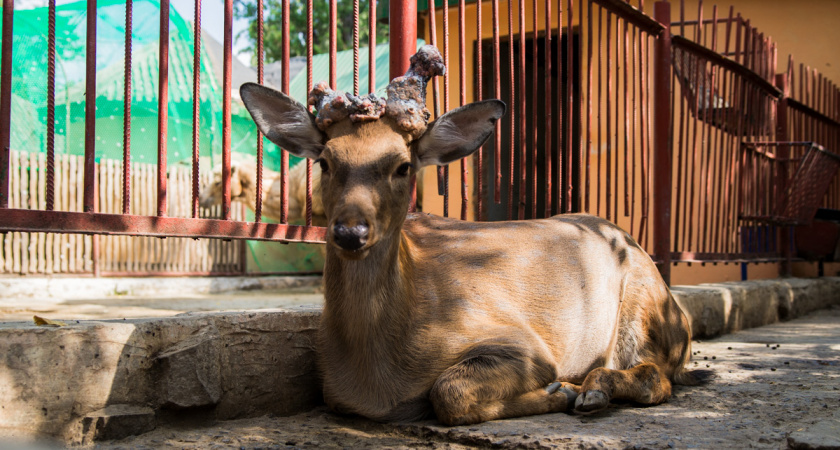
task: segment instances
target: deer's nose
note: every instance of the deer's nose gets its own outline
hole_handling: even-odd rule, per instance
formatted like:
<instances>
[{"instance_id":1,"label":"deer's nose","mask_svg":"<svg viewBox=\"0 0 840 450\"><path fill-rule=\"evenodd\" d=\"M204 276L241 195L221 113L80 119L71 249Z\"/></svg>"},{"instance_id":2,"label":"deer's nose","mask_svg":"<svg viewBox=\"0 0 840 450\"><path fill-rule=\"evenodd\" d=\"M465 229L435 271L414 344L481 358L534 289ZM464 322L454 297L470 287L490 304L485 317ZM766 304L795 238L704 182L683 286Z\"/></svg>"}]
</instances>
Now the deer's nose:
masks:
<instances>
[{"instance_id":1,"label":"deer's nose","mask_svg":"<svg viewBox=\"0 0 840 450\"><path fill-rule=\"evenodd\" d=\"M357 250L364 246L367 243L369 234L369 227L366 222L363 221L353 226L347 226L341 222L336 223L333 228L334 237L337 245L346 250L353 251Z\"/></svg>"}]
</instances>

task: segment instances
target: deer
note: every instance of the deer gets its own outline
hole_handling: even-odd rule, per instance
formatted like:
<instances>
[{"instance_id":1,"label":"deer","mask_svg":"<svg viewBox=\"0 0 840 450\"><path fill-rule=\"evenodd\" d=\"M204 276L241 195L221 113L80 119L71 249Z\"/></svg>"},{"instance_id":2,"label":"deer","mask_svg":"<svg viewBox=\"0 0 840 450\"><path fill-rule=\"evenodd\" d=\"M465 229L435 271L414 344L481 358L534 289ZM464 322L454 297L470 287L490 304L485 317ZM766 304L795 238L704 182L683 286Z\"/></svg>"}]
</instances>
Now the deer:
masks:
<instances>
[{"instance_id":1,"label":"deer","mask_svg":"<svg viewBox=\"0 0 840 450\"><path fill-rule=\"evenodd\" d=\"M261 132L271 141L295 154L316 161L322 170L321 188L327 222L323 308L315 347L325 403L333 411L386 422L434 418L448 426L555 412L592 414L606 409L612 400L621 399L644 405L658 405L670 397L673 385L699 385L712 375L706 371L689 371L691 334L688 322L649 255L626 232L604 219L584 214L560 215L545 219L499 222L469 222L409 211L410 176L423 167L445 165L474 153L493 133L495 124L505 113L506 104L496 99L474 102L442 114L432 122L426 104L426 85L431 77L444 74L445 68L437 48L425 45L412 57L407 75L391 80L385 100L374 95L356 96L333 91L322 81L311 90L306 107L281 92L255 84L243 84L239 93Z\"/></svg>"},{"instance_id":2,"label":"deer","mask_svg":"<svg viewBox=\"0 0 840 450\"><path fill-rule=\"evenodd\" d=\"M243 202L252 212L256 210L256 163L237 161L230 165L231 200ZM288 173L288 216L286 220L290 223L302 223L306 217L306 164L299 163L291 168ZM262 215L277 222L282 220L282 179L279 173L263 167L262 204ZM199 197L199 205L205 209L222 203L222 166L218 165L213 170L213 179L200 190ZM313 192L311 205L312 211L312 225L324 226L326 222L320 194L320 166L313 166L312 173Z\"/></svg>"}]
</instances>

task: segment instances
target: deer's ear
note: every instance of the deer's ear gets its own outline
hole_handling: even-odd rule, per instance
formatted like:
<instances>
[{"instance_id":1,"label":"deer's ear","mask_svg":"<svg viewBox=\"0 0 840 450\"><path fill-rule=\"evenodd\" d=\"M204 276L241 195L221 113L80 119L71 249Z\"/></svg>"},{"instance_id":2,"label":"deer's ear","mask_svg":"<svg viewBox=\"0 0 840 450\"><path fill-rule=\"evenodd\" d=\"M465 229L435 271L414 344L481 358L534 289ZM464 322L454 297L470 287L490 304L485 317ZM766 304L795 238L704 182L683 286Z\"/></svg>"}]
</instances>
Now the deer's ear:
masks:
<instances>
[{"instance_id":1,"label":"deer's ear","mask_svg":"<svg viewBox=\"0 0 840 450\"><path fill-rule=\"evenodd\" d=\"M469 104L450 111L440 117L429 125L426 131L417 143L417 157L421 166L434 165L445 165L469 155L478 149L490 136L494 130L496 121L505 114L506 107L504 102L497 100L486 100Z\"/></svg>"},{"instance_id":2,"label":"deer's ear","mask_svg":"<svg viewBox=\"0 0 840 450\"><path fill-rule=\"evenodd\" d=\"M297 156L313 159L317 159L324 147L327 137L315 124L315 117L302 105L290 97L276 90L253 83L246 83L241 86L240 91L241 98L261 132L271 141L284 149Z\"/></svg>"}]
</instances>

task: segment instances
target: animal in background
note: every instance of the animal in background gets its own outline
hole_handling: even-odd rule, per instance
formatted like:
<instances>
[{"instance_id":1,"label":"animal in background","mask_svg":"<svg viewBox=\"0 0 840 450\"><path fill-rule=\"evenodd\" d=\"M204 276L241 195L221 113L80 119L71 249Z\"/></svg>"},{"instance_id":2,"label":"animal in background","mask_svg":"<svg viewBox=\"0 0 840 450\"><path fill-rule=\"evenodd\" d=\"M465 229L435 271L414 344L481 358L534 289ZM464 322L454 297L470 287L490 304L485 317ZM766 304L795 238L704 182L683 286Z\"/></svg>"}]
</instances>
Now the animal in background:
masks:
<instances>
[{"instance_id":1,"label":"animal in background","mask_svg":"<svg viewBox=\"0 0 840 450\"><path fill-rule=\"evenodd\" d=\"M512 417L566 411L589 415L606 408L612 399L623 399L646 405L660 404L670 397L673 384L698 385L710 373L685 369L691 354L689 324L649 256L626 232L599 217L577 214L538 220L475 223L423 214L409 214L410 176L425 166L445 165L472 154L487 140L506 107L499 99L476 102L450 111L430 123L425 103L427 81L446 70L437 49L427 45L412 57L408 73L391 81L386 100L372 94L360 97L333 91L323 82L315 86L308 100L318 114L278 91L255 84L244 84L239 92L263 135L293 154L315 160L322 170L321 189L327 228L326 260L324 269L325 301L316 345L325 401L335 411L362 415L379 421L404 421L434 416L448 426Z\"/></svg>"}]
</instances>

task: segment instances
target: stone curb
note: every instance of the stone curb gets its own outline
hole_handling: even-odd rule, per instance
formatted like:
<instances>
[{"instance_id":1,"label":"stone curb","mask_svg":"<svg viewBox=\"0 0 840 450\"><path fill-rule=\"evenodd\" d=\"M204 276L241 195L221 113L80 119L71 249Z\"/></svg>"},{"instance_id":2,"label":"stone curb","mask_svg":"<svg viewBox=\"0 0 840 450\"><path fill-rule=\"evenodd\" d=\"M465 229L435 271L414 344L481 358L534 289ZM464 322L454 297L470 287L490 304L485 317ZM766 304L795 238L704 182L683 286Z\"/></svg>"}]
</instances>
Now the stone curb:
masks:
<instances>
[{"instance_id":1,"label":"stone curb","mask_svg":"<svg viewBox=\"0 0 840 450\"><path fill-rule=\"evenodd\" d=\"M54 298L72 300L128 296L153 297L179 296L187 292L194 294L214 294L238 291L267 290L281 290L286 292L298 289L313 289L321 286L323 279L319 276L275 276L257 277L238 276L234 277L176 277L154 278L154 282L150 283L148 278L87 278L82 281L74 277L32 277L0 278L0 292L3 298Z\"/></svg>"},{"instance_id":2,"label":"stone curb","mask_svg":"<svg viewBox=\"0 0 840 450\"><path fill-rule=\"evenodd\" d=\"M201 417L213 419L232 419L270 414L287 415L305 411L322 404L314 351L320 309L306 308L217 313L193 313L167 318L133 320L79 321L60 328L47 328L21 323L4 324L0 329L0 429L0 435L14 438L53 437L76 444L116 438L147 431L162 417ZM705 338L793 318L840 302L840 277L829 277L818 279L784 279L673 287L673 293L691 321L695 338Z\"/></svg>"}]
</instances>

